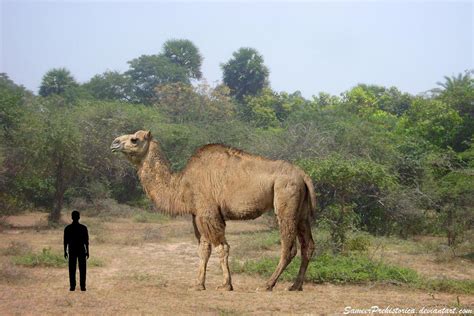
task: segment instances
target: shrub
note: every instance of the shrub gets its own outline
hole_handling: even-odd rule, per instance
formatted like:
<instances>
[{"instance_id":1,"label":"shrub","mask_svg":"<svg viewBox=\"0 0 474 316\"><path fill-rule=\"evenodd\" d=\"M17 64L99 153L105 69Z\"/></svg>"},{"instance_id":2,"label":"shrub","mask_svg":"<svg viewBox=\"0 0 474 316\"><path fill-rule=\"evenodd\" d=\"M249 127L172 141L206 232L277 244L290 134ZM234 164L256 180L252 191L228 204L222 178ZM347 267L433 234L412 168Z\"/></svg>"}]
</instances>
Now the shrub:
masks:
<instances>
[{"instance_id":1,"label":"shrub","mask_svg":"<svg viewBox=\"0 0 474 316\"><path fill-rule=\"evenodd\" d=\"M14 257L13 262L18 265L29 267L53 267L58 268L67 266L67 262L64 258L62 254L54 252L49 248L43 248L41 252L38 253L30 252L20 255ZM88 265L92 267L98 267L103 266L103 262L96 258L92 258L88 260Z\"/></svg>"},{"instance_id":2,"label":"shrub","mask_svg":"<svg viewBox=\"0 0 474 316\"><path fill-rule=\"evenodd\" d=\"M455 280L445 278L447 279L432 279L426 280L421 283L420 287L436 291L452 293L457 293L470 294L474 293L474 280Z\"/></svg>"},{"instance_id":3,"label":"shrub","mask_svg":"<svg viewBox=\"0 0 474 316\"><path fill-rule=\"evenodd\" d=\"M354 283L379 282L410 283L416 282L419 278L418 274L413 270L386 264L381 262L374 262L367 257L362 255L348 255L350 256L323 254L311 261L308 267L306 278L312 282L317 283L324 283L326 282L339 284ZM259 274L263 276L268 277L272 274L278 262L277 258L263 258L263 259L252 261L246 261L241 267L237 267L237 271L253 274ZM300 263L300 258L295 258L281 276L283 280L293 280L297 274Z\"/></svg>"},{"instance_id":4,"label":"shrub","mask_svg":"<svg viewBox=\"0 0 474 316\"><path fill-rule=\"evenodd\" d=\"M474 281L470 280L436 279L431 279L420 276L417 272L411 269L375 261L364 255L337 255L323 254L310 262L306 275L306 279L314 283L355 284L360 284L372 282L391 283L398 285L405 285L416 288L453 293L459 293L470 294L474 293ZM234 271L238 273L257 274L268 278L273 272L278 262L277 258L266 258L251 260L240 263L232 260L232 267ZM282 274L281 279L287 281L293 280L297 275L300 263L300 258L295 258Z\"/></svg>"},{"instance_id":5,"label":"shrub","mask_svg":"<svg viewBox=\"0 0 474 316\"><path fill-rule=\"evenodd\" d=\"M371 245L371 239L366 235L358 235L356 236L348 239L346 246L346 250L351 251L368 251L368 250Z\"/></svg>"},{"instance_id":6,"label":"shrub","mask_svg":"<svg viewBox=\"0 0 474 316\"><path fill-rule=\"evenodd\" d=\"M28 253L14 257L13 261L15 264L30 267L42 266L47 267L62 267L66 266L66 262L63 256L57 253L52 252L51 248L43 248L41 252L39 253L28 252Z\"/></svg>"}]
</instances>

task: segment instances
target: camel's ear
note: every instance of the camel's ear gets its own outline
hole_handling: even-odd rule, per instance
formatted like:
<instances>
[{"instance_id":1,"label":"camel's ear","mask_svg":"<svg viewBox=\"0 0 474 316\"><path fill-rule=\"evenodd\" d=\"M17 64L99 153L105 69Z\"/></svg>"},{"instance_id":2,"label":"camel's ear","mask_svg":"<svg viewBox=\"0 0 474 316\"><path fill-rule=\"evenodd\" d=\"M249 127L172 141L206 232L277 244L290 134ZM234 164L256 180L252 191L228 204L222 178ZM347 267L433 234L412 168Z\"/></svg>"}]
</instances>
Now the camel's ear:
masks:
<instances>
[{"instance_id":1,"label":"camel's ear","mask_svg":"<svg viewBox=\"0 0 474 316\"><path fill-rule=\"evenodd\" d=\"M147 131L145 134L145 140L151 140L152 137L151 132L152 131Z\"/></svg>"}]
</instances>

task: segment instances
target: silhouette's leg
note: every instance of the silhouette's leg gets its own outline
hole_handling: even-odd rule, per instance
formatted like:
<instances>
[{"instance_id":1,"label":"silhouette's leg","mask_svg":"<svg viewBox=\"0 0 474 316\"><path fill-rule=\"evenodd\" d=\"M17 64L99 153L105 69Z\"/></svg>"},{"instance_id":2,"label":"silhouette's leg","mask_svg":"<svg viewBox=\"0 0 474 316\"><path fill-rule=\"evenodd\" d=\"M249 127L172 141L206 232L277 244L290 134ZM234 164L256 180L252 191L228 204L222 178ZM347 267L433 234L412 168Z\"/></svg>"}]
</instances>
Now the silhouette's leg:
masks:
<instances>
[{"instance_id":1,"label":"silhouette's leg","mask_svg":"<svg viewBox=\"0 0 474 316\"><path fill-rule=\"evenodd\" d=\"M222 290L232 291L233 289L231 278L230 271L228 263L228 259L230 247L226 241L223 242L225 243L222 243L216 247L216 250L219 256L220 260L221 267L223 272L224 281L222 285L218 286L217 289Z\"/></svg>"},{"instance_id":2,"label":"silhouette's leg","mask_svg":"<svg viewBox=\"0 0 474 316\"><path fill-rule=\"evenodd\" d=\"M198 279L197 283L193 288L193 289L198 290L205 290L205 281L207 265L209 258L211 254L211 244L205 239L201 237L201 239L198 247L198 251L200 260L198 274Z\"/></svg>"},{"instance_id":3,"label":"silhouette's leg","mask_svg":"<svg viewBox=\"0 0 474 316\"><path fill-rule=\"evenodd\" d=\"M315 248L314 243L311 232L311 227L308 219L300 221L298 228L298 236L301 246L301 263L299 271L294 283L289 289L291 291L301 291L303 288L304 277L310 260L313 254Z\"/></svg>"},{"instance_id":4,"label":"silhouette's leg","mask_svg":"<svg viewBox=\"0 0 474 316\"><path fill-rule=\"evenodd\" d=\"M81 290L85 291L86 289L86 266L87 268L86 256L84 255L80 255L79 257L78 255L79 266L80 280L80 284Z\"/></svg>"},{"instance_id":5,"label":"silhouette's leg","mask_svg":"<svg viewBox=\"0 0 474 316\"><path fill-rule=\"evenodd\" d=\"M70 290L74 290L76 286L76 278L75 280L76 268L77 256L73 254L69 253L69 263L68 261L69 269L69 276L70 286Z\"/></svg>"}]
</instances>

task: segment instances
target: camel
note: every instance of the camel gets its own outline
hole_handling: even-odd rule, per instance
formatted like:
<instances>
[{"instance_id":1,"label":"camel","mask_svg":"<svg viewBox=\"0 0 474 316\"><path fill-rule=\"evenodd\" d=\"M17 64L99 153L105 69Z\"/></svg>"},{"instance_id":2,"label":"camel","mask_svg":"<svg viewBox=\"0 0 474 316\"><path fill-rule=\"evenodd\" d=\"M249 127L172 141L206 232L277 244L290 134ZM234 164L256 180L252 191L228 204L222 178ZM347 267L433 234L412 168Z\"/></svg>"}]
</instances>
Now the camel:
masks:
<instances>
[{"instance_id":1,"label":"camel","mask_svg":"<svg viewBox=\"0 0 474 316\"><path fill-rule=\"evenodd\" d=\"M281 238L281 255L276 269L263 288L268 291L272 290L281 274L297 253L296 237L299 241L301 250L301 263L298 274L293 284L288 290L301 291L307 267L315 248L310 226L311 218L316 206L316 199L312 179L299 168L285 161L268 159L220 144L211 144L200 147L189 160L184 169L175 173L171 172L168 161L163 154L158 141L153 138L150 131L138 131L133 134L124 135L116 138L110 147L113 152L122 152L125 156L137 169L138 176L146 194L152 200L158 211L172 215L191 215L195 234L198 241L199 266L197 283L191 287L196 290L206 290L205 281L207 265L213 246L219 256L224 279L218 289L232 291L233 287L228 261L230 247L226 240L225 234L226 220L244 220L255 219L267 211L274 209L279 226Z\"/></svg>"}]
</instances>

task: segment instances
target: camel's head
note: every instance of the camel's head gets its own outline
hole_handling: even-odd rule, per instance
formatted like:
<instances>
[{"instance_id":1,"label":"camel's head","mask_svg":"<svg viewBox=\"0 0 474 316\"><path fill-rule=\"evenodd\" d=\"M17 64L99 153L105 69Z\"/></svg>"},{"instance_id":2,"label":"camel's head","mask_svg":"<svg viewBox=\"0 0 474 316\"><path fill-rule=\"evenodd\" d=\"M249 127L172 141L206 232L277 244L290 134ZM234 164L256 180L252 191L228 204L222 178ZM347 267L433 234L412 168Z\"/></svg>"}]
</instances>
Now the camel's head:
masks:
<instances>
[{"instance_id":1,"label":"camel's head","mask_svg":"<svg viewBox=\"0 0 474 316\"><path fill-rule=\"evenodd\" d=\"M128 160L135 164L139 164L146 155L148 151L152 136L150 131L144 131L140 130L133 134L128 134L117 137L112 143L110 149L114 152L122 152L126 156Z\"/></svg>"}]
</instances>

